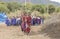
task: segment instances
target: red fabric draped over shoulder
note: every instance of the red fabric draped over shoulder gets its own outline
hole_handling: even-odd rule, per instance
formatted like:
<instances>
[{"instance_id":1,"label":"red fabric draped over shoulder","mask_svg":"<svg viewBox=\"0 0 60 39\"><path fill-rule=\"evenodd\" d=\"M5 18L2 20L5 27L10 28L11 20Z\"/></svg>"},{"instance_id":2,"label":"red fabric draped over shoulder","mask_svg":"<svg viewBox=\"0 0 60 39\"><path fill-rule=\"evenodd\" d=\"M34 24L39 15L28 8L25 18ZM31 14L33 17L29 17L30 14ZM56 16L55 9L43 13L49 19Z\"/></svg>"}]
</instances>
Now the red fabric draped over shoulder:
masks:
<instances>
[{"instance_id":1,"label":"red fabric draped over shoulder","mask_svg":"<svg viewBox=\"0 0 60 39\"><path fill-rule=\"evenodd\" d=\"M32 20L31 16L28 16L26 17L27 21L27 25L30 26L31 24L31 18Z\"/></svg>"}]
</instances>

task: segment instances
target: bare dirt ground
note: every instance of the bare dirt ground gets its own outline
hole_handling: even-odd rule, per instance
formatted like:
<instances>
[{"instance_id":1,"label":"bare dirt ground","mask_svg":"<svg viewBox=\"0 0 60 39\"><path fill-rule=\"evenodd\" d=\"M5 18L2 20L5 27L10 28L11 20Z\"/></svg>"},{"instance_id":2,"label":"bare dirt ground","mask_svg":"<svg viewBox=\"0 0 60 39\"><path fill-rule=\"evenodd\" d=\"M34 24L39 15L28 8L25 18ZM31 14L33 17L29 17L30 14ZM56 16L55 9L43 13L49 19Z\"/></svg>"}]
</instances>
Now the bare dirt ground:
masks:
<instances>
[{"instance_id":1,"label":"bare dirt ground","mask_svg":"<svg viewBox=\"0 0 60 39\"><path fill-rule=\"evenodd\" d=\"M32 35L27 35L22 32L20 28L20 26L7 26L3 23L0 23L0 39L52 39L50 38L49 37L44 35L45 34L41 35L43 34L39 34L33 35L33 33L37 32L39 30L40 26L35 26L31 27L31 31L35 31L32 33L30 34Z\"/></svg>"}]
</instances>

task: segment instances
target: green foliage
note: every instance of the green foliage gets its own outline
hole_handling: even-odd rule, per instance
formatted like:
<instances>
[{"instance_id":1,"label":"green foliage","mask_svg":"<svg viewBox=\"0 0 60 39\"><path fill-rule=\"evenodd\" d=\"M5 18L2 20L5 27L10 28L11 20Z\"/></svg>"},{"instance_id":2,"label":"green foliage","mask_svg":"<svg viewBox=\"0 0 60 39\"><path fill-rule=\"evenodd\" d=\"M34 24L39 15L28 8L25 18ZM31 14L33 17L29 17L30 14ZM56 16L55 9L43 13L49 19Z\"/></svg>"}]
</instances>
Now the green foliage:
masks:
<instances>
[{"instance_id":1,"label":"green foliage","mask_svg":"<svg viewBox=\"0 0 60 39\"><path fill-rule=\"evenodd\" d=\"M11 2L13 3L8 3L7 7L10 11L14 11L20 9L21 6L19 6L21 5L15 2Z\"/></svg>"},{"instance_id":2,"label":"green foliage","mask_svg":"<svg viewBox=\"0 0 60 39\"><path fill-rule=\"evenodd\" d=\"M49 14L54 13L52 12L60 12L60 7L58 7L56 11L55 10L56 7L53 5L49 5L45 6L47 5L36 4L26 3L26 6L25 4L21 4L16 2L9 2L3 3L5 2L0 2L0 12L4 12L8 13L11 12L15 12L17 10L26 10L24 11L32 13L33 11L37 11L41 14L44 14L48 11ZM47 8L47 6L48 6L48 7Z\"/></svg>"},{"instance_id":3,"label":"green foliage","mask_svg":"<svg viewBox=\"0 0 60 39\"><path fill-rule=\"evenodd\" d=\"M50 14L54 12L55 12L55 6L53 5L49 5L48 8L48 13Z\"/></svg>"},{"instance_id":4,"label":"green foliage","mask_svg":"<svg viewBox=\"0 0 60 39\"><path fill-rule=\"evenodd\" d=\"M60 7L58 7L56 11L56 12L60 12Z\"/></svg>"},{"instance_id":5,"label":"green foliage","mask_svg":"<svg viewBox=\"0 0 60 39\"><path fill-rule=\"evenodd\" d=\"M32 6L32 4L30 3L26 3L25 7L26 7L27 10L31 10Z\"/></svg>"},{"instance_id":6,"label":"green foliage","mask_svg":"<svg viewBox=\"0 0 60 39\"><path fill-rule=\"evenodd\" d=\"M43 14L45 11L43 5L34 5L32 8L32 12L34 10L38 11Z\"/></svg>"},{"instance_id":7,"label":"green foliage","mask_svg":"<svg viewBox=\"0 0 60 39\"><path fill-rule=\"evenodd\" d=\"M3 3L0 3L0 12L9 12L9 9L6 7L8 6Z\"/></svg>"}]
</instances>

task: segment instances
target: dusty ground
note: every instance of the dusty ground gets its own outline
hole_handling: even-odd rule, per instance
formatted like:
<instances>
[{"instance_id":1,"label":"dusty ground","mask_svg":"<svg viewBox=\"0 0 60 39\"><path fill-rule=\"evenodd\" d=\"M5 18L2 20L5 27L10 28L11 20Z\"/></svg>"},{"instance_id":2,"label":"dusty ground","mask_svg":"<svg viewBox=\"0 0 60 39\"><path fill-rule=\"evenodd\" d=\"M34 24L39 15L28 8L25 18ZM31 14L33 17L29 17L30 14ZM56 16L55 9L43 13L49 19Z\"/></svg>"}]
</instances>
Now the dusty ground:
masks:
<instances>
[{"instance_id":1,"label":"dusty ground","mask_svg":"<svg viewBox=\"0 0 60 39\"><path fill-rule=\"evenodd\" d=\"M21 31L20 26L7 26L3 23L0 23L0 39L51 39L47 36L43 36L45 35L43 34L44 35L40 34L33 35L34 34L32 33L32 35L28 35L27 35L22 32ZM37 29L38 31L40 26L33 26L34 27L31 27L33 33L34 31L34 33L37 32Z\"/></svg>"}]
</instances>

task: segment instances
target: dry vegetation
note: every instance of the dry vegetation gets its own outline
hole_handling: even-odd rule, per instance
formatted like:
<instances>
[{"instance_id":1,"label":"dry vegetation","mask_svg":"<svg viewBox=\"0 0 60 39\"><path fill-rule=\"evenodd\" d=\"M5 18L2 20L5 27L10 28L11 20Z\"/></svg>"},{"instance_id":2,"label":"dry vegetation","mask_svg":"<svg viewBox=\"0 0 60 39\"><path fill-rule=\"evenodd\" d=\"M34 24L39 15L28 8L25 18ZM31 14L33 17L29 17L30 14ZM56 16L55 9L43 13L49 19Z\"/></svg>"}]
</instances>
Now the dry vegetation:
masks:
<instances>
[{"instance_id":1,"label":"dry vegetation","mask_svg":"<svg viewBox=\"0 0 60 39\"><path fill-rule=\"evenodd\" d=\"M44 39L50 39L48 36L44 36L44 34L38 34L38 31L41 26L33 26L31 27L31 31L29 35L27 35L22 32L21 31L20 26L7 26L3 23L0 23L0 39L41 39L39 38Z\"/></svg>"},{"instance_id":2,"label":"dry vegetation","mask_svg":"<svg viewBox=\"0 0 60 39\"><path fill-rule=\"evenodd\" d=\"M41 31L42 33L46 33L46 36L47 34L50 38L51 36L51 39L60 39L60 14L56 14L54 15L49 19L47 20L43 26L42 30Z\"/></svg>"}]
</instances>

